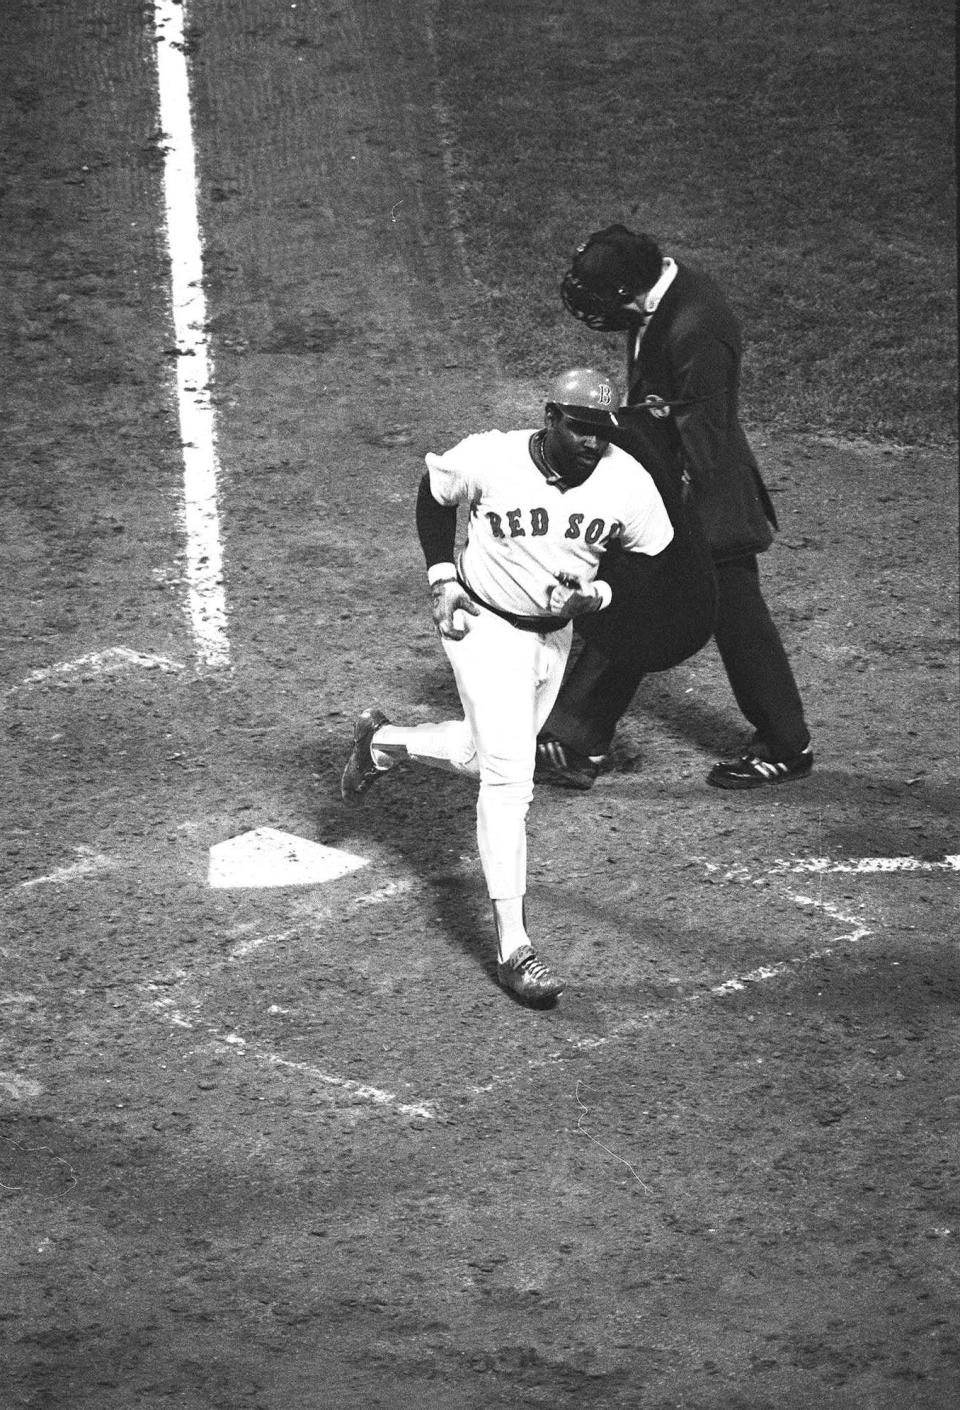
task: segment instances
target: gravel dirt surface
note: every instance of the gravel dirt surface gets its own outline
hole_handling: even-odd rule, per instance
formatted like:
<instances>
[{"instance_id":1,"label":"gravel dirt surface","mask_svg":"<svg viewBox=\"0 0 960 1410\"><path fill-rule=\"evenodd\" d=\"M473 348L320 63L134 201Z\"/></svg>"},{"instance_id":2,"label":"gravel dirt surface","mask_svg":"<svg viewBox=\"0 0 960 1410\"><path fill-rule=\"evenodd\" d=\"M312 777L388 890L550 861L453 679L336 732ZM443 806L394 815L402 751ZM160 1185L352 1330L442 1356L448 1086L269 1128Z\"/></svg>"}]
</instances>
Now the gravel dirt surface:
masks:
<instances>
[{"instance_id":1,"label":"gravel dirt surface","mask_svg":"<svg viewBox=\"0 0 960 1410\"><path fill-rule=\"evenodd\" d=\"M476 429L538 423L544 390L500 373L458 219L449 116L438 81L442 8L427 0L345 0L338 8L211 0L188 11L218 419L231 670L199 669L186 612L179 456L149 13L134 3L21 0L5 20L2 138L3 590L0 1144L2 1410L241 1410L640 1406L653 1410L943 1410L960 1402L957 870L957 494L955 450L776 435L751 427L783 529L762 570L809 706L819 765L809 781L741 796L706 788L708 765L745 737L714 649L644 686L618 737L614 768L586 795L538 788L530 818L531 927L569 986L555 1010L531 1014L499 991L474 834L474 790L461 780L401 770L359 810L342 806L337 785L357 710L373 702L409 722L457 713L455 690L431 627L412 507L423 456ZM220 889L208 884L209 847L264 826L363 856L365 867L321 886ZM912 870L856 870L862 858L913 858Z\"/></svg>"}]
</instances>

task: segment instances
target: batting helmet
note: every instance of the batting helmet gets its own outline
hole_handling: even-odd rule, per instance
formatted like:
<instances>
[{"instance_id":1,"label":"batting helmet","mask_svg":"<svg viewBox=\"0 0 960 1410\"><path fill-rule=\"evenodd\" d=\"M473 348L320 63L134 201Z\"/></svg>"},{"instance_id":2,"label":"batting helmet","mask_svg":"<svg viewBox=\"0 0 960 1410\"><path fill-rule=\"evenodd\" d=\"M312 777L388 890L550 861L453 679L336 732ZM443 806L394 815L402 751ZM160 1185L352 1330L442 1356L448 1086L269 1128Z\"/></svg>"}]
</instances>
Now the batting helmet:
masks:
<instances>
[{"instance_id":1,"label":"batting helmet","mask_svg":"<svg viewBox=\"0 0 960 1410\"><path fill-rule=\"evenodd\" d=\"M592 368L572 368L560 375L554 384L548 402L556 406L574 421L591 425L610 427L620 425L617 414L620 404L620 393L613 381L602 373Z\"/></svg>"},{"instance_id":2,"label":"batting helmet","mask_svg":"<svg viewBox=\"0 0 960 1410\"><path fill-rule=\"evenodd\" d=\"M662 254L656 242L648 235L636 234L619 224L613 224L591 235L575 252L571 267L561 282L561 298L568 311L594 331L620 331L628 329L638 316L636 312L624 310L638 293L650 289L661 275Z\"/></svg>"}]
</instances>

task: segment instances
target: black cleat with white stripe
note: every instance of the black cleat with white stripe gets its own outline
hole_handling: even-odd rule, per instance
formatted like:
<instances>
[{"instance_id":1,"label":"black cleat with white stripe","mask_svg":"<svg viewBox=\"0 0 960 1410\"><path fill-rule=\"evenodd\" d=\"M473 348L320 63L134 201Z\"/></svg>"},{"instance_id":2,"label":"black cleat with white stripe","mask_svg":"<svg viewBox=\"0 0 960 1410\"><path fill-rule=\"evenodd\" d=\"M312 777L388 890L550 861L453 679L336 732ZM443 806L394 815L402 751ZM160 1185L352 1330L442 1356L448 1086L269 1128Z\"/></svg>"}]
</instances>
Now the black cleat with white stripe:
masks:
<instances>
[{"instance_id":1,"label":"black cleat with white stripe","mask_svg":"<svg viewBox=\"0 0 960 1410\"><path fill-rule=\"evenodd\" d=\"M811 773L814 760L812 748L809 744L800 754L786 760L773 760L765 758L757 751L749 751L736 760L718 762L708 774L707 782L716 787L731 790L753 789L765 785L803 778Z\"/></svg>"}]
</instances>

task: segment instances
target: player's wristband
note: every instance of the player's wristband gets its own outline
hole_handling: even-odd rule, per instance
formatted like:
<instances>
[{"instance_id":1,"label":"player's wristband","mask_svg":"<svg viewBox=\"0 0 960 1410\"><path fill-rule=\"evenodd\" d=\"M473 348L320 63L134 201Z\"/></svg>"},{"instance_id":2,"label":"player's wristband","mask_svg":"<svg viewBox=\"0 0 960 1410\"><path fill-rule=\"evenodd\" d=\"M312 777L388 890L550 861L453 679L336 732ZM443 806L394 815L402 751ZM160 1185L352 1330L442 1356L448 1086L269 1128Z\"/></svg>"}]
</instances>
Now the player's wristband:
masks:
<instances>
[{"instance_id":1,"label":"player's wristband","mask_svg":"<svg viewBox=\"0 0 960 1410\"><path fill-rule=\"evenodd\" d=\"M444 582L455 581L457 576L455 565L451 562L443 562L435 564L428 568L428 583L432 587Z\"/></svg>"}]
</instances>

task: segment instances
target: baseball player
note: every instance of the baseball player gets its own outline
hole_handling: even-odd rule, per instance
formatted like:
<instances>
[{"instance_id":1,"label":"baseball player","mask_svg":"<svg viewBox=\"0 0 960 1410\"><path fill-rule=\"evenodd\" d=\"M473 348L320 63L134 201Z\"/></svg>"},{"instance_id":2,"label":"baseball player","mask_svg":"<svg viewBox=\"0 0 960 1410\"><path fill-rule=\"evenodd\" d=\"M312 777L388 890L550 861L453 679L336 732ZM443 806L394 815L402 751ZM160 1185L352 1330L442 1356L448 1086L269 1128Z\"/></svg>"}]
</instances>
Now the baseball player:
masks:
<instances>
[{"instance_id":1,"label":"baseball player","mask_svg":"<svg viewBox=\"0 0 960 1410\"><path fill-rule=\"evenodd\" d=\"M603 610L613 597L609 585L594 580L606 547L616 540L629 555L659 555L674 534L662 500L650 476L635 459L609 443L608 433L617 423L618 394L610 380L592 368L576 368L560 376L545 407L543 428L469 435L441 456L429 452L418 495L416 521L431 593L433 619L453 671L464 719L410 727L394 726L378 708L366 709L356 722L353 747L342 776L343 799L359 798L400 757L478 777L477 832L479 855L496 922L498 981L522 1001L535 1006L553 1003L566 986L536 954L526 929L526 815L532 798L537 736L557 697L570 647L573 618ZM458 507L467 509L467 541L455 562Z\"/></svg>"}]
</instances>

